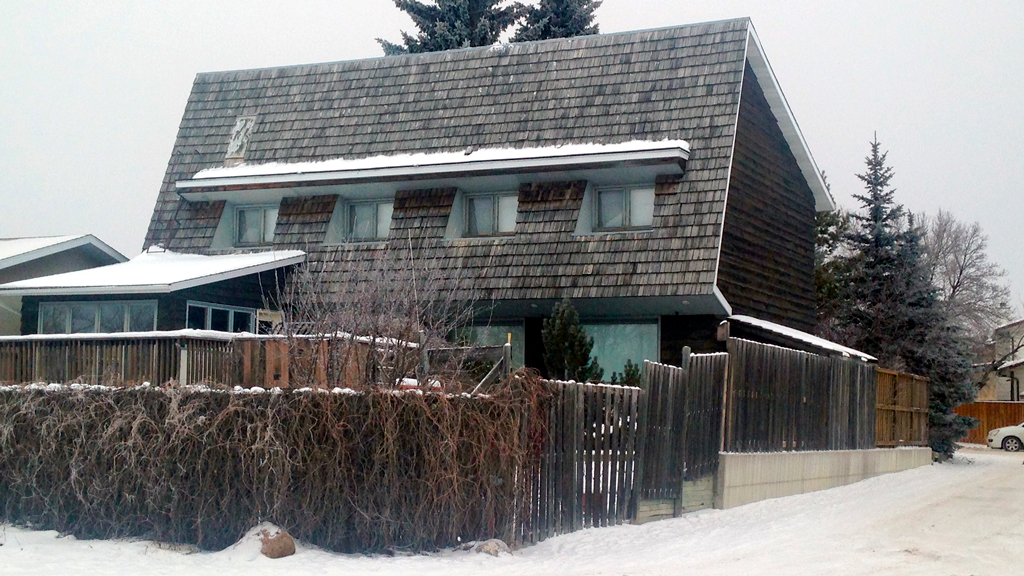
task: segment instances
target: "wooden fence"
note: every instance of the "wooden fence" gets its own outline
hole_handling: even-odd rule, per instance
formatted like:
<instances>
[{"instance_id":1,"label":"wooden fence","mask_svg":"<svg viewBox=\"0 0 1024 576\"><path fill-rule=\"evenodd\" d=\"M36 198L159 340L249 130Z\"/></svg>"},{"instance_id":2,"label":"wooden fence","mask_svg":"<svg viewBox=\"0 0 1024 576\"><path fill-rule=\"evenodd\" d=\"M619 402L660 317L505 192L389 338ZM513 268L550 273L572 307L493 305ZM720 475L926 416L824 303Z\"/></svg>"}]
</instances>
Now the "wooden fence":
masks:
<instances>
[{"instance_id":1,"label":"wooden fence","mask_svg":"<svg viewBox=\"0 0 1024 576\"><path fill-rule=\"evenodd\" d=\"M641 476L639 480L641 499L672 499L680 497L685 464L683 455L687 441L685 436L689 373L688 364L689 359L686 353L682 368L644 360L641 371L641 385L646 393L641 404L640 420L644 423L639 454Z\"/></svg>"},{"instance_id":2,"label":"wooden fence","mask_svg":"<svg viewBox=\"0 0 1024 576\"><path fill-rule=\"evenodd\" d=\"M959 406L954 410L958 415L976 418L980 420L979 425L975 428L971 429L967 437L962 440L964 442L980 444L986 444L989 431L996 428L1013 425L1018 425L1024 422L1024 402L998 401L981 401Z\"/></svg>"},{"instance_id":3,"label":"wooden fence","mask_svg":"<svg viewBox=\"0 0 1024 576\"><path fill-rule=\"evenodd\" d=\"M57 383L80 382L92 384L163 383L173 379L180 383L215 383L241 387L289 388L294 383L327 387L351 380L366 371L403 362L414 369L420 361L417 351L410 344L390 342L368 342L365 338L343 337L316 338L239 335L206 331L200 334L185 330L142 334L74 335L70 337L52 337L33 336L0 338L0 382L20 383L39 382Z\"/></svg>"},{"instance_id":4,"label":"wooden fence","mask_svg":"<svg viewBox=\"0 0 1024 576\"><path fill-rule=\"evenodd\" d=\"M532 440L539 450L535 465L524 473L522 516L516 526L514 540L517 545L534 543L552 536L586 528L616 525L632 519L638 497L635 479L639 474L637 467L638 413L643 393L640 388L609 385L554 382L555 394L543 407L542 416L546 421L543 436Z\"/></svg>"},{"instance_id":5,"label":"wooden fence","mask_svg":"<svg viewBox=\"0 0 1024 576\"><path fill-rule=\"evenodd\" d=\"M723 450L729 452L760 452L806 450L832 450L873 448L875 444L876 375L874 366L854 359L824 357L795 350L730 337L727 343L729 366L724 403Z\"/></svg>"},{"instance_id":6,"label":"wooden fence","mask_svg":"<svg viewBox=\"0 0 1024 576\"><path fill-rule=\"evenodd\" d=\"M884 369L877 367L877 385L878 395L876 411L876 446L881 447L910 446L928 446L928 417L929 405L928 378Z\"/></svg>"},{"instance_id":7,"label":"wooden fence","mask_svg":"<svg viewBox=\"0 0 1024 576\"><path fill-rule=\"evenodd\" d=\"M682 366L677 367L644 360L642 367L642 387L646 394L641 406L642 437L640 453L642 476L638 481L642 499L680 499L683 481L696 480L716 472L721 441L721 412L722 390L728 365L728 355L724 353L692 355L688 347L683 349Z\"/></svg>"}]
</instances>

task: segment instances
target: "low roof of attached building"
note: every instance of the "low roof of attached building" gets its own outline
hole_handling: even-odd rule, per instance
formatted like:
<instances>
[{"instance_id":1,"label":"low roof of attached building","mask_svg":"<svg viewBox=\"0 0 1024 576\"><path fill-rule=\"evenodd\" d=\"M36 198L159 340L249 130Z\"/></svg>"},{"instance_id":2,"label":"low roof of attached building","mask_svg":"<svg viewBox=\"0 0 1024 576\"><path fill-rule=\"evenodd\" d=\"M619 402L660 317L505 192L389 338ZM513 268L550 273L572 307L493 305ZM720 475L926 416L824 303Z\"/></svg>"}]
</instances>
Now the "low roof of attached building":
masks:
<instances>
[{"instance_id":1,"label":"low roof of attached building","mask_svg":"<svg viewBox=\"0 0 1024 576\"><path fill-rule=\"evenodd\" d=\"M793 340L824 351L839 353L844 356L859 359L866 362L878 361L875 357L860 351L850 348L841 345L805 332L767 321L744 315L732 315L727 319L731 322L735 322L773 333L788 339Z\"/></svg>"},{"instance_id":2,"label":"low roof of attached building","mask_svg":"<svg viewBox=\"0 0 1024 576\"><path fill-rule=\"evenodd\" d=\"M1012 369L1020 366L1024 365L1024 357L1019 359L1011 360L1004 363L998 367L999 371Z\"/></svg>"},{"instance_id":3,"label":"low roof of attached building","mask_svg":"<svg viewBox=\"0 0 1024 576\"><path fill-rule=\"evenodd\" d=\"M101 260L109 260L109 263L124 262L128 259L119 252L90 234L74 235L12 238L0 238L0 269L5 269L62 252L77 249L84 249L99 255Z\"/></svg>"},{"instance_id":4,"label":"low roof of attached building","mask_svg":"<svg viewBox=\"0 0 1024 576\"><path fill-rule=\"evenodd\" d=\"M170 292L276 269L300 263L305 260L305 253L297 250L259 252L246 254L203 255L178 253L160 250L152 250L143 253L129 261L108 266L19 281L0 285L0 294L23 295L153 294Z\"/></svg>"}]
</instances>

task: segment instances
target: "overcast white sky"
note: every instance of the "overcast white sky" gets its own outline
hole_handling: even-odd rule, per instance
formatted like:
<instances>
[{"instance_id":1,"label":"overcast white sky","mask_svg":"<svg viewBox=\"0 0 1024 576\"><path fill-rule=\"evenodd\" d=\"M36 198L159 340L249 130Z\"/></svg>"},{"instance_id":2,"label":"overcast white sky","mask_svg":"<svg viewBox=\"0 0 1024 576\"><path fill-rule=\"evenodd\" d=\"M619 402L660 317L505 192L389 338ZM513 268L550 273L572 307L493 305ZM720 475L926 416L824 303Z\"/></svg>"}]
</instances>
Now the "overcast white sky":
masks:
<instances>
[{"instance_id":1,"label":"overcast white sky","mask_svg":"<svg viewBox=\"0 0 1024 576\"><path fill-rule=\"evenodd\" d=\"M230 1L211 0L58 2L2 0L0 14L0 237L92 232L130 257L139 252L194 76L197 72L365 58L382 54L374 38L399 39L399 30L412 30L411 21L388 0ZM869 142L875 130L890 156L898 200L916 212L952 211L960 220L980 222L990 237L990 256L1010 273L1016 300L1024 299L1024 107L1019 103L1024 89L1024 2L915 2L606 0L597 13L602 32L614 32L747 16L751 17L783 89L820 168L827 172L839 204L852 208Z\"/></svg>"}]
</instances>

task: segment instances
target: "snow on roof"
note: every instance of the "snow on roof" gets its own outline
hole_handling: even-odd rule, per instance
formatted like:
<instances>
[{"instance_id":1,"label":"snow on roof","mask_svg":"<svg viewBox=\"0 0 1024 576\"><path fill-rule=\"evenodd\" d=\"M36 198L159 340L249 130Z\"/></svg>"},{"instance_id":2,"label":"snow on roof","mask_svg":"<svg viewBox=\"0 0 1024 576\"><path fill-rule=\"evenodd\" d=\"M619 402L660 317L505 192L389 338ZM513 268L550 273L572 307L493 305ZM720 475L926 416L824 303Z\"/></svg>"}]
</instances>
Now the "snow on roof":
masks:
<instances>
[{"instance_id":1,"label":"snow on roof","mask_svg":"<svg viewBox=\"0 0 1024 576\"><path fill-rule=\"evenodd\" d=\"M193 181L205 179L300 174L324 172L343 172L382 169L414 168L483 162L530 160L625 153L646 152L661 150L679 150L688 153L690 149L689 143L682 140L644 141L637 140L613 144L590 143L528 148L487 148L454 152L383 155L355 159L341 158L319 161L291 163L242 164L232 167L219 167L202 170L193 176Z\"/></svg>"},{"instance_id":2,"label":"snow on roof","mask_svg":"<svg viewBox=\"0 0 1024 576\"><path fill-rule=\"evenodd\" d=\"M264 252L244 254L200 255L151 250L143 253L129 261L102 267L24 280L0 285L0 294L29 295L55 295L164 293L270 270L302 262L306 253L297 250Z\"/></svg>"},{"instance_id":3,"label":"snow on roof","mask_svg":"<svg viewBox=\"0 0 1024 576\"><path fill-rule=\"evenodd\" d=\"M877 358L862 352L832 342L805 332L767 321L744 315L732 315L727 320L750 325L820 348L841 353L845 356L854 357L866 361L876 361Z\"/></svg>"},{"instance_id":4,"label":"snow on roof","mask_svg":"<svg viewBox=\"0 0 1024 576\"><path fill-rule=\"evenodd\" d=\"M1024 357L1019 359L1011 360L1004 363L998 367L999 372L1000 371L1014 368L1018 366L1024 365Z\"/></svg>"},{"instance_id":5,"label":"snow on roof","mask_svg":"<svg viewBox=\"0 0 1024 576\"><path fill-rule=\"evenodd\" d=\"M123 262L127 260L124 256L91 234L13 238L0 238L0 269L6 268L53 254L86 245L90 245L110 256L113 261Z\"/></svg>"}]
</instances>

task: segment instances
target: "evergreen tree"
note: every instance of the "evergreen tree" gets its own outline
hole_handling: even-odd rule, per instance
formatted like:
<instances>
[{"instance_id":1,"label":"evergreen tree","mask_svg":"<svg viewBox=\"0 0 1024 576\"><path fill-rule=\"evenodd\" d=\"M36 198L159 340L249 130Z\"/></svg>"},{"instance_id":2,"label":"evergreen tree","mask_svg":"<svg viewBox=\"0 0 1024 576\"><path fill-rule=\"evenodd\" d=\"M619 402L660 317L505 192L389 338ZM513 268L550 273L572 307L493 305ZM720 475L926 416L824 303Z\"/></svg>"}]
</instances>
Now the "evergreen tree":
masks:
<instances>
[{"instance_id":1,"label":"evergreen tree","mask_svg":"<svg viewBox=\"0 0 1024 576\"><path fill-rule=\"evenodd\" d=\"M502 6L506 0L436 0L432 5L416 0L394 0L397 7L410 15L419 31L415 36L402 31L402 44L397 44L378 38L377 42L382 46L386 55L431 52L495 44L503 32L515 23L523 9L522 4L514 3Z\"/></svg>"},{"instance_id":2,"label":"evergreen tree","mask_svg":"<svg viewBox=\"0 0 1024 576\"><path fill-rule=\"evenodd\" d=\"M566 298L556 306L553 315L543 321L542 334L544 353L543 358L550 377L583 382L602 379L603 371L595 359L590 356L594 341L592 337L588 337L580 323L578 313Z\"/></svg>"},{"instance_id":3,"label":"evergreen tree","mask_svg":"<svg viewBox=\"0 0 1024 576\"><path fill-rule=\"evenodd\" d=\"M524 23L511 40L517 42L562 38L585 35L599 34L598 25L594 23L594 13L601 4L601 0L540 0L537 5L524 8Z\"/></svg>"},{"instance_id":4,"label":"evergreen tree","mask_svg":"<svg viewBox=\"0 0 1024 576\"><path fill-rule=\"evenodd\" d=\"M612 373L611 384L618 384L626 386L640 386L642 375L640 365L633 363L631 359L627 359L623 372L620 376L616 371Z\"/></svg>"},{"instance_id":5,"label":"evergreen tree","mask_svg":"<svg viewBox=\"0 0 1024 576\"><path fill-rule=\"evenodd\" d=\"M970 352L966 341L958 328L945 314L923 252L923 230L915 224L915 218L894 201L895 190L889 186L894 172L886 163L886 153L882 153L876 136L871 145L871 153L866 159L867 171L857 176L865 183L866 193L855 197L862 203L863 213L852 215L857 228L847 237L851 253L849 260L849 279L845 303L838 315L846 333L845 343L877 357L881 366L922 375L930 379L930 443L934 451L950 456L956 448L954 441L965 434L973 419L957 416L952 410L958 405L972 400L974 391L970 377Z\"/></svg>"}]
</instances>

